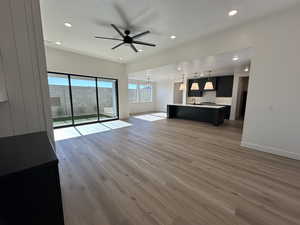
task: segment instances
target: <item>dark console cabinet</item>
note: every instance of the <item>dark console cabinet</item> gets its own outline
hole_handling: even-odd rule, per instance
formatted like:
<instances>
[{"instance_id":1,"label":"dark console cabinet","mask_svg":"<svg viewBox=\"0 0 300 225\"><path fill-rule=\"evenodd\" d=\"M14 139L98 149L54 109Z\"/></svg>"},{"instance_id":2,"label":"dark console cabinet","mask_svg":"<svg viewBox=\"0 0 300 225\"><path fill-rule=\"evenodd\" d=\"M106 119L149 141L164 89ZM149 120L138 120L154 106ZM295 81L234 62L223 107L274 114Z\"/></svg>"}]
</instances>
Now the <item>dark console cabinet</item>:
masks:
<instances>
[{"instance_id":1,"label":"dark console cabinet","mask_svg":"<svg viewBox=\"0 0 300 225\"><path fill-rule=\"evenodd\" d=\"M0 197L1 201L0 208L0 225L64 225L63 211L60 185L58 167L58 160L48 139L46 132L36 133L12 137L0 138Z\"/></svg>"},{"instance_id":2,"label":"dark console cabinet","mask_svg":"<svg viewBox=\"0 0 300 225\"><path fill-rule=\"evenodd\" d=\"M221 77L217 77L217 84L216 97L232 97L233 83L234 77L232 76L223 76Z\"/></svg>"}]
</instances>

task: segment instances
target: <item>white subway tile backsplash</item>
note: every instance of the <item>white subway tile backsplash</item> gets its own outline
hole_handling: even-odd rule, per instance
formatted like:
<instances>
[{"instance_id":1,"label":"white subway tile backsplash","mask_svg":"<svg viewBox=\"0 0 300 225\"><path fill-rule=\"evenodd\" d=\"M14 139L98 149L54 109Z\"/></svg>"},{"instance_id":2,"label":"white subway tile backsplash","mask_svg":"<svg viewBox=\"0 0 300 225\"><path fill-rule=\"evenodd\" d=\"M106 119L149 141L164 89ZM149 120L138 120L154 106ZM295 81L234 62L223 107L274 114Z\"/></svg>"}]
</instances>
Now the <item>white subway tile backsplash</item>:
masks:
<instances>
[{"instance_id":1,"label":"white subway tile backsplash","mask_svg":"<svg viewBox=\"0 0 300 225\"><path fill-rule=\"evenodd\" d=\"M232 103L232 97L216 97L216 92L214 91L207 91L209 92L204 92L202 97L189 97L187 98L187 102L188 104L192 104L194 103L199 104L203 102L213 102L217 104L224 105L231 105Z\"/></svg>"}]
</instances>

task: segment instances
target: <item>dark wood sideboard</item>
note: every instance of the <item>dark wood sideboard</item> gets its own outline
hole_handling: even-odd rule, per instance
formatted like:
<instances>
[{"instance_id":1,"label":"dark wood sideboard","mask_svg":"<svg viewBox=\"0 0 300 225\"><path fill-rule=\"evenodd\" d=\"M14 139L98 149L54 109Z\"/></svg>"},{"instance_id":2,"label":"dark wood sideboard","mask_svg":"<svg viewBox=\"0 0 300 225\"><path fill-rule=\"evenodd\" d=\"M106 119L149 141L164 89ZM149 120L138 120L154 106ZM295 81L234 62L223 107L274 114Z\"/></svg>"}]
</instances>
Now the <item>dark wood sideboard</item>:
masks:
<instances>
[{"instance_id":1,"label":"dark wood sideboard","mask_svg":"<svg viewBox=\"0 0 300 225\"><path fill-rule=\"evenodd\" d=\"M64 225L63 209L62 202L58 166L58 160L47 136L46 132L35 133L17 136L0 138L0 225Z\"/></svg>"}]
</instances>

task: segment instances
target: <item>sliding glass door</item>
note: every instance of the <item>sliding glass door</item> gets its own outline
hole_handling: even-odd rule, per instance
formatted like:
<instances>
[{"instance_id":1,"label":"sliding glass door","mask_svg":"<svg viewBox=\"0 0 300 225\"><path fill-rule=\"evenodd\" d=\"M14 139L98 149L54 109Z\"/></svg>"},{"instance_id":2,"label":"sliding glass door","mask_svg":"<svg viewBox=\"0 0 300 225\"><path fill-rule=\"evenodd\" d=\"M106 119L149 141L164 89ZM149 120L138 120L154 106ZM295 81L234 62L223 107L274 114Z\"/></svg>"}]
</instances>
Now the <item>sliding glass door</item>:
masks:
<instances>
[{"instance_id":1,"label":"sliding glass door","mask_svg":"<svg viewBox=\"0 0 300 225\"><path fill-rule=\"evenodd\" d=\"M116 80L101 79L97 79L98 85L98 89L99 109L99 114L100 118L99 118L101 121L114 119L118 117L117 106L117 96L116 91L117 89L116 84Z\"/></svg>"},{"instance_id":2,"label":"sliding glass door","mask_svg":"<svg viewBox=\"0 0 300 225\"><path fill-rule=\"evenodd\" d=\"M71 76L71 88L72 100L73 106L74 124L79 124L98 121L97 95L96 92L96 78L83 77L77 76Z\"/></svg>"},{"instance_id":3,"label":"sliding glass door","mask_svg":"<svg viewBox=\"0 0 300 225\"><path fill-rule=\"evenodd\" d=\"M118 81L114 79L79 75L48 72L48 80L50 92L51 110L54 127L63 127L84 124L102 121L114 120L119 118L118 105Z\"/></svg>"},{"instance_id":4,"label":"sliding glass door","mask_svg":"<svg viewBox=\"0 0 300 225\"><path fill-rule=\"evenodd\" d=\"M54 127L72 125L72 118L71 105L69 87L69 81L68 76L56 74L49 74L48 77L50 100L51 111L53 122Z\"/></svg>"}]
</instances>

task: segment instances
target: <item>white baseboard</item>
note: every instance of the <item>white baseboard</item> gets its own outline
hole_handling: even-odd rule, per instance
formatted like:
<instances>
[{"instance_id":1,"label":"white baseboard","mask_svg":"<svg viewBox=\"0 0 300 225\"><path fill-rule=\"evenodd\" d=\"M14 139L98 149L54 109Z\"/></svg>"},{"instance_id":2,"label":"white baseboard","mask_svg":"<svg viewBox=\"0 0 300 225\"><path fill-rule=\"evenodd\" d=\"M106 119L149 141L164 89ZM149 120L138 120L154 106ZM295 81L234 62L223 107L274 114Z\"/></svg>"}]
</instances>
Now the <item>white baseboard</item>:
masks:
<instances>
[{"instance_id":1,"label":"white baseboard","mask_svg":"<svg viewBox=\"0 0 300 225\"><path fill-rule=\"evenodd\" d=\"M241 142L241 146L253 149L260 151L269 153L282 156L293 159L300 160L300 154L287 151L273 147L268 146L264 146L252 143L246 142Z\"/></svg>"}]
</instances>

